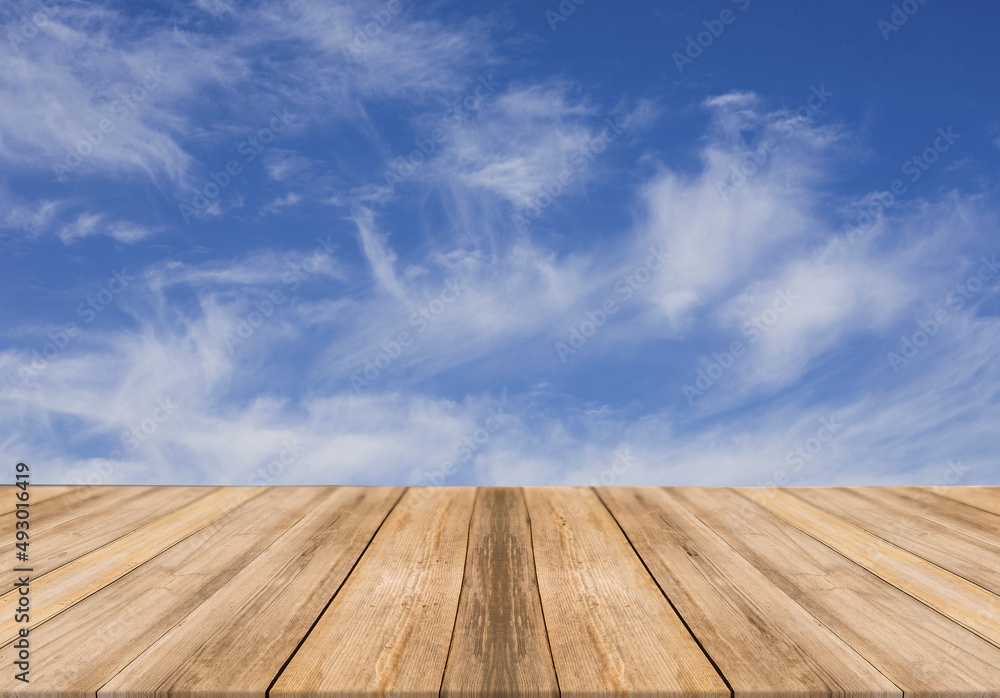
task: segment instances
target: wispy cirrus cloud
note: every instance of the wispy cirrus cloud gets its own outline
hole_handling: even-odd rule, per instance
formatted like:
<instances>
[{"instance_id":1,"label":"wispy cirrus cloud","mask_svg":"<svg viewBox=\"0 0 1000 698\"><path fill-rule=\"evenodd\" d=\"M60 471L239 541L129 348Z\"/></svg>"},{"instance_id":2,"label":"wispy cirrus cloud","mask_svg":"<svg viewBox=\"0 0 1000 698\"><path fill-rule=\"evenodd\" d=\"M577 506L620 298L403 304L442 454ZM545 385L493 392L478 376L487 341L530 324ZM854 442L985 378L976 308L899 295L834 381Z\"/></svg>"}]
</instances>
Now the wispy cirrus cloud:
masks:
<instances>
[{"instance_id":1,"label":"wispy cirrus cloud","mask_svg":"<svg viewBox=\"0 0 1000 698\"><path fill-rule=\"evenodd\" d=\"M779 108L773 95L636 81L607 86L585 65L557 71L524 59L543 39L512 27L504 10L481 16L400 2L288 3L205 0L182 8L135 10L65 4L29 42L0 46L11 68L0 80L0 162L14 175L0 183L4 231L21 238L3 251L12 275L34 294L28 312L13 289L0 352L0 455L44 459L50 482L111 472L113 482L246 482L282 448L298 454L280 482L406 483L448 470L448 482L491 484L591 483L628 452L628 471L617 484L758 484L784 475L796 484L919 481L935 477L941 463L960 458L980 479L998 476L987 445L997 423L997 277L992 264L997 212L987 187L911 187L890 206L875 207L899 173L892 152L884 183L848 176L878 148L862 127L844 118L825 83L807 83ZM912 145L921 183L968 161L961 139L953 152ZM212 200L189 226L176 211L195 190ZM871 227L854 237L844 231L860 210L876 210ZM825 419L837 427L819 450L801 455ZM263 134L276 109L295 115L287 129ZM492 417L487 441L467 442Z\"/></svg>"},{"instance_id":2,"label":"wispy cirrus cloud","mask_svg":"<svg viewBox=\"0 0 1000 698\"><path fill-rule=\"evenodd\" d=\"M64 4L28 39L0 43L7 70L0 79L0 134L0 160L29 177L47 176L67 186L52 189L68 198L78 194L79 182L94 177L123 183L144 177L168 197L186 201L221 164L223 168L241 139L254 134L278 106L298 113L302 130L332 119L344 128L377 140L364 106L367 101L386 99L444 100L465 86L471 64L489 62L485 28L472 20L456 27L414 17L409 6L361 50L354 39L382 6L368 1L334 5L302 1L290 5L254 4L233 12L230 2L208 3L187 9L170 25L116 9ZM309 160L282 146L266 154L266 171L278 182L309 168ZM19 36L24 18L14 12L3 24L4 35ZM288 74L310 74L310 81L288 80ZM8 194L30 206L23 192L12 190ZM260 56L279 45L283 49L264 61ZM220 213L234 206L211 206L206 213Z\"/></svg>"}]
</instances>

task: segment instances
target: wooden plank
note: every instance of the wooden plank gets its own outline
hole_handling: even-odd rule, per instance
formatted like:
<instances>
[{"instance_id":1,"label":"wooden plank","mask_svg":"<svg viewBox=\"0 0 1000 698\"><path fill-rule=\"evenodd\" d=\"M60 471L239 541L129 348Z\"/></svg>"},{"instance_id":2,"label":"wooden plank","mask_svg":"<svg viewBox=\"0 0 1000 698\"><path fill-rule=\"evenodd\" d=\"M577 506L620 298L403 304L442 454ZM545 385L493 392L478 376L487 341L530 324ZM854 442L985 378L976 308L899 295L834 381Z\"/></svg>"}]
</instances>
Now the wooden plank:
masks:
<instances>
[{"instance_id":1,"label":"wooden plank","mask_svg":"<svg viewBox=\"0 0 1000 698\"><path fill-rule=\"evenodd\" d=\"M556 672L562 696L669 696L730 696L729 689L678 617L629 544L618 525L590 488L526 488L525 495L532 528L538 583Z\"/></svg>"},{"instance_id":2,"label":"wooden plank","mask_svg":"<svg viewBox=\"0 0 1000 698\"><path fill-rule=\"evenodd\" d=\"M779 488L738 488L737 492L767 509L885 580L1000 647L1000 597L965 579L894 545Z\"/></svg>"},{"instance_id":3,"label":"wooden plank","mask_svg":"<svg viewBox=\"0 0 1000 698\"><path fill-rule=\"evenodd\" d=\"M559 690L548 644L535 574L530 525L522 491L515 488L482 488L478 492L471 524L464 578L456 623L441 692L444 698L464 696L497 696L558 697Z\"/></svg>"},{"instance_id":4,"label":"wooden plank","mask_svg":"<svg viewBox=\"0 0 1000 698\"><path fill-rule=\"evenodd\" d=\"M674 607L737 695L788 694L899 695L898 688L847 644L779 588L665 490L658 488L634 488L606 487L597 491Z\"/></svg>"},{"instance_id":5,"label":"wooden plank","mask_svg":"<svg viewBox=\"0 0 1000 698\"><path fill-rule=\"evenodd\" d=\"M959 486L947 487L935 488L936 492L952 499L991 513L1000 516L1000 487Z\"/></svg>"},{"instance_id":6,"label":"wooden plank","mask_svg":"<svg viewBox=\"0 0 1000 698\"><path fill-rule=\"evenodd\" d=\"M92 496L106 496L111 495L120 490L134 489L139 486L125 485L94 485L77 487L57 500L69 512L78 510L84 502L89 501ZM191 489L198 490L204 495L218 488L213 486L183 486ZM150 485L144 487L150 487L157 490L164 490L174 486Z\"/></svg>"},{"instance_id":7,"label":"wooden plank","mask_svg":"<svg viewBox=\"0 0 1000 698\"><path fill-rule=\"evenodd\" d=\"M156 696L219 698L226 696L265 696L268 687L326 607L402 493L402 488L341 487L325 493L322 501L220 589L148 648L100 690L99 696Z\"/></svg>"},{"instance_id":8,"label":"wooden plank","mask_svg":"<svg viewBox=\"0 0 1000 698\"><path fill-rule=\"evenodd\" d=\"M31 628L35 627L126 574L139 565L216 520L241 504L261 494L265 488L240 487L216 490L188 505L33 580L31 585L32 595ZM0 644L11 642L19 629L12 615L0 617ZM12 607L16 590L0 595L0 606Z\"/></svg>"},{"instance_id":9,"label":"wooden plank","mask_svg":"<svg viewBox=\"0 0 1000 698\"><path fill-rule=\"evenodd\" d=\"M101 508L126 497L133 496L144 488L138 487L82 487L72 492L65 492L51 497L37 498L33 487L30 492L29 506L32 531L39 532ZM11 507L7 513L0 515L0 531L13 531L17 515L14 509L14 493L10 495Z\"/></svg>"},{"instance_id":10,"label":"wooden plank","mask_svg":"<svg viewBox=\"0 0 1000 698\"><path fill-rule=\"evenodd\" d=\"M36 521L32 518L32 547L31 567L36 578L104 545L109 542L208 494L212 489L196 487L116 487L105 489L106 497L92 500L81 506L83 513L79 516L74 515L75 511L56 510L59 515L48 518L45 522L59 525L36 529ZM0 556L7 554L13 550L13 543L0 548Z\"/></svg>"},{"instance_id":11,"label":"wooden plank","mask_svg":"<svg viewBox=\"0 0 1000 698\"><path fill-rule=\"evenodd\" d=\"M942 525L886 504L877 488L791 488L787 490L801 499L901 548L981 586L995 593L1000 593L1000 547L966 535ZM1000 543L1000 538L996 538L993 543Z\"/></svg>"},{"instance_id":12,"label":"wooden plank","mask_svg":"<svg viewBox=\"0 0 1000 698\"><path fill-rule=\"evenodd\" d=\"M876 490L879 499L887 504L899 508L990 544L996 544L1000 539L1000 516L968 505L937 493L937 488L933 489L921 487L881 487ZM866 488L861 491L866 493L870 490Z\"/></svg>"},{"instance_id":13,"label":"wooden plank","mask_svg":"<svg viewBox=\"0 0 1000 698\"><path fill-rule=\"evenodd\" d=\"M969 698L998 695L1000 684L1000 649L994 646L905 593L765 509L725 488L669 488L670 493L717 533L769 579L879 669L910 698Z\"/></svg>"},{"instance_id":14,"label":"wooden plank","mask_svg":"<svg viewBox=\"0 0 1000 698\"><path fill-rule=\"evenodd\" d=\"M73 486L55 485L37 485L29 484L28 489L30 498L28 500L32 506L69 493L78 488ZM15 496L16 492L23 491L13 485L0 485L0 516L16 511L16 504L20 501Z\"/></svg>"},{"instance_id":15,"label":"wooden plank","mask_svg":"<svg viewBox=\"0 0 1000 698\"><path fill-rule=\"evenodd\" d=\"M277 680L269 695L273 698L299 696L370 696L395 695L437 697L440 689L461 590L470 520L476 491L472 487L410 488L392 511L347 581Z\"/></svg>"},{"instance_id":16,"label":"wooden plank","mask_svg":"<svg viewBox=\"0 0 1000 698\"><path fill-rule=\"evenodd\" d=\"M98 689L167 630L214 593L285 532L328 493L330 488L274 488L225 513L214 523L150 559L134 570L31 631L33 668L30 689L34 695L93 697ZM12 672L0 673L0 693L7 695L24 687L13 679ZM0 651L0 661L11 664L13 647L9 644ZM223 671L226 667L216 665L212 671Z\"/></svg>"}]
</instances>

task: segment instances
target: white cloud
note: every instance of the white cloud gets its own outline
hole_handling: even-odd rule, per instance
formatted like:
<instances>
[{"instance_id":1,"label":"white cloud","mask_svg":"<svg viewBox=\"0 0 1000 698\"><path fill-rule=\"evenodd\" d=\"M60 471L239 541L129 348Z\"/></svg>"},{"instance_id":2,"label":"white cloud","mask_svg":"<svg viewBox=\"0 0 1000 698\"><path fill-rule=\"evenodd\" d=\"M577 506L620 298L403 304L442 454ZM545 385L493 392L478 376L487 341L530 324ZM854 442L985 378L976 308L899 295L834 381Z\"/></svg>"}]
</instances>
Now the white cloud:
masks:
<instances>
[{"instance_id":1,"label":"white cloud","mask_svg":"<svg viewBox=\"0 0 1000 698\"><path fill-rule=\"evenodd\" d=\"M714 109L724 109L729 110L756 106L759 102L758 96L752 92L739 92L737 91L707 98L704 102L704 106Z\"/></svg>"},{"instance_id":2,"label":"white cloud","mask_svg":"<svg viewBox=\"0 0 1000 698\"><path fill-rule=\"evenodd\" d=\"M0 111L0 127L6 135L0 143L0 157L15 167L44 171L63 179L89 173L128 174L139 172L156 179L181 180L191 159L177 143L176 123L162 107L177 83L168 80L157 55L174 54L180 65L170 64L175 71L189 60L166 36L149 38L150 43L159 43L160 52L143 47L128 51L100 52L101 36L115 24L110 12L64 7L48 28L16 52L5 41L0 48L7 69L0 78L0 97L6 107ZM60 24L65 21L79 26L100 27L92 34Z\"/></svg>"},{"instance_id":3,"label":"white cloud","mask_svg":"<svg viewBox=\"0 0 1000 698\"><path fill-rule=\"evenodd\" d=\"M318 238L313 250L287 250L261 249L235 259L194 262L185 262L173 259L151 266L145 273L153 290L169 289L187 286L203 289L208 292L229 291L236 287L253 288L268 290L273 287L298 286L306 280L342 281L349 278L349 273L341 261L334 256L338 245L328 236Z\"/></svg>"},{"instance_id":4,"label":"white cloud","mask_svg":"<svg viewBox=\"0 0 1000 698\"><path fill-rule=\"evenodd\" d=\"M750 354L735 375L742 386L734 389L738 394L761 389L777 389L796 381L814 361L852 335L886 330L917 296L915 280L907 277L910 270L896 266L890 260L866 258L850 247L845 238L833 238L828 245L815 251L811 256L792 261L767 280L753 281L740 293L720 308L720 320L749 347Z\"/></svg>"},{"instance_id":5,"label":"white cloud","mask_svg":"<svg viewBox=\"0 0 1000 698\"><path fill-rule=\"evenodd\" d=\"M362 102L383 97L431 98L454 93L469 81L468 70L477 62L482 65L489 45L482 27L471 21L453 27L413 17L410 10L400 13L361 51L355 40L383 5L375 2L326 3L303 0L240 7L236 13L228 0L214 0L191 7L168 26L157 26L114 10L73 4L61 5L36 35L14 46L2 41L0 54L6 67L0 79L0 133L0 158L16 168L53 173L65 182L89 175L119 179L140 173L170 193L188 190L202 181L194 152L230 145L269 118L272 107L287 106L304 114L304 122L314 117L369 126ZM309 161L290 150L275 151L266 158L270 177L280 182L309 167ZM282 60L259 61L263 44L286 43ZM218 103L221 92L230 108L204 126L204 106ZM225 18L226 26L207 31L201 12ZM20 36L20 17L11 17L0 29ZM310 75L308 82L287 79L289 74Z\"/></svg>"},{"instance_id":6,"label":"white cloud","mask_svg":"<svg viewBox=\"0 0 1000 698\"><path fill-rule=\"evenodd\" d=\"M309 170L311 163L309 159L290 150L278 148L270 148L263 156L266 168L271 179L279 182L284 181Z\"/></svg>"},{"instance_id":7,"label":"white cloud","mask_svg":"<svg viewBox=\"0 0 1000 698\"><path fill-rule=\"evenodd\" d=\"M805 395L791 396L748 418L723 418L697 430L669 412L651 414L638 421L621 409L585 409L538 402L538 395L477 395L459 401L408 391L356 395L347 390L292 400L276 387L267 391L258 375L249 394L239 362L219 339L218 328L233 319L206 305L202 317L169 334L142 331L117 336L114 342L53 361L33 385L6 389L0 399L9 406L0 422L0 453L11 459L29 453L45 464L46 481L72 482L104 467L117 449L124 459L115 464L111 482L246 483L289 443L301 454L278 474L276 484L356 483L407 484L454 463L447 484L588 484L610 469L623 450L629 456L626 470L617 465L616 484L760 485L778 477L785 485L929 483L944 476L949 460L968 469L962 483L989 482L999 474L989 446L996 440L999 367L989 351L1000 338L1000 327L994 319L961 319L913 368L913 374L856 399L815 403ZM69 434L106 437L107 455L78 460ZM503 425L467 454L461 448L488 419L491 410L504 416ZM6 354L3 375L7 378L22 358ZM834 426L833 438L814 439L824 423ZM140 434L137 446L126 434ZM796 460L797 448L808 459Z\"/></svg>"},{"instance_id":8,"label":"white cloud","mask_svg":"<svg viewBox=\"0 0 1000 698\"><path fill-rule=\"evenodd\" d=\"M837 131L801 123L792 128L787 111L763 115L754 110L758 99L750 93L735 93L706 101L714 119L710 138L700 152L704 168L693 176L664 169L643 190L641 245L665 245L672 255L667 269L658 275L651 299L675 334L688 329L696 311L736 291L748 278L761 274L761 266L779 263L781 258L807 253L808 245L821 238L825 227L815 213L817 179L822 178L822 150L838 139ZM750 129L760 134L756 142L747 143L741 134Z\"/></svg>"},{"instance_id":9,"label":"white cloud","mask_svg":"<svg viewBox=\"0 0 1000 698\"><path fill-rule=\"evenodd\" d=\"M565 186L559 183L561 173L571 171L575 176L574 188L579 191L589 173L587 168L597 153L591 153L589 145L602 129L596 110L571 97L569 84L555 84L511 88L494 97L474 121L469 121L455 131L454 137L434 163L434 175L454 185L487 191L508 201L517 209L533 204L545 186Z\"/></svg>"},{"instance_id":10,"label":"white cloud","mask_svg":"<svg viewBox=\"0 0 1000 698\"><path fill-rule=\"evenodd\" d=\"M355 213L353 219L357 229L362 250L370 266L373 276L383 290L398 299L403 301L407 300L408 294L402 283L397 277L395 269L396 256L389 246L385 235L376 230L373 212L369 209L358 209Z\"/></svg>"},{"instance_id":11,"label":"white cloud","mask_svg":"<svg viewBox=\"0 0 1000 698\"><path fill-rule=\"evenodd\" d=\"M261 210L261 215L265 215L278 212L283 209L300 203L302 199L300 195L293 192L290 192L285 195L277 198L266 204Z\"/></svg>"},{"instance_id":12,"label":"white cloud","mask_svg":"<svg viewBox=\"0 0 1000 698\"><path fill-rule=\"evenodd\" d=\"M996 318L972 308L959 312L898 378L882 355L896 346L895 336L954 279L961 253L991 228L982 205L959 196L894 208L875 233L852 245L823 208L827 154L845 135L783 111L766 114L750 94L726 95L706 103L715 116L700 149L702 171L687 174L662 165L636 193L634 228L619 231L612 245L558 252L511 223L509 209L524 203L602 129L602 114L564 85L507 89L478 119L459 130L419 184L441 194L445 222L419 222L426 237L403 244L386 209L397 202L379 185L331 193L330 202L348 207L359 246L334 259L332 237L307 267L312 250L261 250L197 262L201 249L146 268L129 297L115 300L127 320L115 326L90 325L25 381L35 356L30 344L0 354L0 453L11 459L27 452L48 463L51 480L73 480L119 449L114 482L245 482L292 440L302 451L278 482L401 482L457 457L456 447L501 402L511 419L463 462L455 480L495 483L589 482L610 467L620 449L628 448L636 460L618 484L754 484L790 467L787 456L816 433L821 419L835 419L845 427L793 477L793 482L875 482L929 477L949 457L996 475L985 446L997 423ZM683 412L664 406L585 404L538 386L514 393L463 388L460 377L436 394L433 379L473 365L477 380L499 386L507 377L553 365L552 339L646 257L651 245L671 256L636 300L590 344L646 350L740 332L744 321L770 305L777 289L799 296L704 404L712 409ZM806 390L777 394L860 337L865 348L888 336L884 347L854 362L838 357L852 380L823 399ZM336 19L355 19L361 11L300 4L288 11L299 23L289 27L332 53L352 38L346 29L322 36ZM96 234L138 240L142 228L86 211L58 230L67 243ZM350 377L404 330L415 339L365 390L353 391ZM55 225L56 204L42 204L13 212L7 220L29 231ZM769 135L779 141L756 171L737 183L732 174ZM395 87L374 82L369 93L407 95L434 65L433 56ZM421 46L428 28L401 16L388 32L416 31L412 46ZM638 126L649 127L659 110L641 101L630 113ZM600 178L610 166L597 159L580 173L580 182ZM251 20L272 27L285 10L269 8ZM446 75L433 83L445 93L462 82ZM122 436L137 427L144 436L133 449ZM261 309L274 289L285 293L283 302ZM300 195L287 193L272 205L292 206ZM277 158L272 178L292 177ZM661 381L684 380L682 366ZM337 60L379 62L368 55ZM757 400L750 416L736 412Z\"/></svg>"},{"instance_id":13,"label":"white cloud","mask_svg":"<svg viewBox=\"0 0 1000 698\"><path fill-rule=\"evenodd\" d=\"M74 220L58 229L56 233L63 243L72 244L84 238L100 235L104 235L124 243L131 244L139 241L151 235L154 231L138 224L126 221L108 221L107 216L99 213L81 213Z\"/></svg>"},{"instance_id":14,"label":"white cloud","mask_svg":"<svg viewBox=\"0 0 1000 698\"><path fill-rule=\"evenodd\" d=\"M370 1L332 4L311 0L297 0L286 5L273 4L261 13L260 20L269 23L268 31L307 42L312 49L321 51L321 59L310 63L313 79L319 81L325 89L344 95L359 94L364 97L387 96L424 96L442 91L449 92L466 81L465 69L481 58L488 43L484 29L474 20L457 27L417 18L413 9L402 4ZM400 8L393 13L390 7Z\"/></svg>"},{"instance_id":15,"label":"white cloud","mask_svg":"<svg viewBox=\"0 0 1000 698\"><path fill-rule=\"evenodd\" d=\"M40 235L48 230L60 207L59 203L54 201L41 201L33 206L25 205L16 205L9 209L3 221L3 227L13 229L25 231L35 236Z\"/></svg>"}]
</instances>

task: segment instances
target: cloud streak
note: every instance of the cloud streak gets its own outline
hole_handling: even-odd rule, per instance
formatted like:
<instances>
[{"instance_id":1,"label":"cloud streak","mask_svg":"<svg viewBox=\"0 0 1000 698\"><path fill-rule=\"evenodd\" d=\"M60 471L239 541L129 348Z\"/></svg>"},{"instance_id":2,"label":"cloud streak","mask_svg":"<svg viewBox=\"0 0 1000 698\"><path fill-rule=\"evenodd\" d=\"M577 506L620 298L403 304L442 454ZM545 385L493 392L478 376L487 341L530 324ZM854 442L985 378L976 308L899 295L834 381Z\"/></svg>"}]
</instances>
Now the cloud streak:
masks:
<instances>
[{"instance_id":1,"label":"cloud streak","mask_svg":"<svg viewBox=\"0 0 1000 698\"><path fill-rule=\"evenodd\" d=\"M25 42L0 46L10 70L0 77L0 160L16 176L0 183L9 264L38 299L13 309L0 346L0 456L43 461L43 481L249 483L266 471L272 483L588 484L614 474L616 484L867 484L934 481L949 461L961 462L969 483L1000 476L991 451L998 421L996 207L982 191L906 189L887 206L885 190L845 181L843 173L867 156L866 135L836 115L838 97L823 83L805 84L783 108L747 89L693 97L652 87L617 93L530 65L511 46L541 41L533 35L498 40L502 14L470 19L402 2L236 3L206 0L164 16L65 3ZM228 166L277 114L295 114L237 172ZM919 176L928 178L965 143L957 139L930 160L917 148ZM194 191L205 199L188 225L177 205L192 205ZM862 234L849 234L861 211L874 211ZM692 132L674 141L662 133L683 127ZM24 19L8 14L5 30Z\"/></svg>"}]
</instances>

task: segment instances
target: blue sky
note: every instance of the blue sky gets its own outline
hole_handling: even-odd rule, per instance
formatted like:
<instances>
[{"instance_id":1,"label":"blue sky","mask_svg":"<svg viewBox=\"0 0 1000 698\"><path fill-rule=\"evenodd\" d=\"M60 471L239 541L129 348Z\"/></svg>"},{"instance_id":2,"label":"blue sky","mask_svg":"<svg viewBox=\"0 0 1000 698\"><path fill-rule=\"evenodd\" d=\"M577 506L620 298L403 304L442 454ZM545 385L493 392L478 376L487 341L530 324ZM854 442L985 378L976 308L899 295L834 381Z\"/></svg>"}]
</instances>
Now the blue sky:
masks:
<instances>
[{"instance_id":1,"label":"blue sky","mask_svg":"<svg viewBox=\"0 0 1000 698\"><path fill-rule=\"evenodd\" d=\"M0 451L5 461L30 460L40 482L243 484L1000 484L998 165L1000 161L998 10L988 2L859 2L783 4L730 0L678 4L588 1L443 3L210 0L114 4L45 0L4 5L0 84Z\"/></svg>"}]
</instances>

